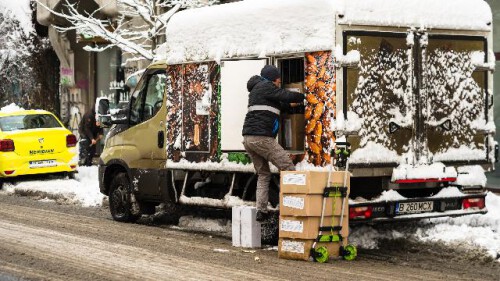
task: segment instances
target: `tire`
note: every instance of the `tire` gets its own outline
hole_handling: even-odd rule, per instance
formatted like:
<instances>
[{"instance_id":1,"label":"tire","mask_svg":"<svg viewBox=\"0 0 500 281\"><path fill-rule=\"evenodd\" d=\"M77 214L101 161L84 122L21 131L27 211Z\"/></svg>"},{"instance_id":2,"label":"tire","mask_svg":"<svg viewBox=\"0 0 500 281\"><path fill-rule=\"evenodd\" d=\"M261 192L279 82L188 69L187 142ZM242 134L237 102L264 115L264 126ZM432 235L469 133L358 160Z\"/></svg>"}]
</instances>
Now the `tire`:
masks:
<instances>
[{"instance_id":1,"label":"tire","mask_svg":"<svg viewBox=\"0 0 500 281\"><path fill-rule=\"evenodd\" d=\"M156 205L153 203L145 202L141 202L140 205L141 213L147 215L151 215L155 214L156 210Z\"/></svg>"},{"instance_id":2,"label":"tire","mask_svg":"<svg viewBox=\"0 0 500 281\"><path fill-rule=\"evenodd\" d=\"M269 217L265 222L261 224L261 240L262 244L267 245L278 245L279 233L279 212L271 212Z\"/></svg>"},{"instance_id":3,"label":"tire","mask_svg":"<svg viewBox=\"0 0 500 281\"><path fill-rule=\"evenodd\" d=\"M76 172L68 172L67 175L68 179L72 179L72 180L76 179Z\"/></svg>"},{"instance_id":4,"label":"tire","mask_svg":"<svg viewBox=\"0 0 500 281\"><path fill-rule=\"evenodd\" d=\"M110 211L112 216L115 221L126 222L135 222L140 218L141 214L136 215L132 214L132 209L130 197L131 197L131 188L129 179L125 173L119 173L114 176L111 183L109 195L109 201Z\"/></svg>"},{"instance_id":5,"label":"tire","mask_svg":"<svg viewBox=\"0 0 500 281\"><path fill-rule=\"evenodd\" d=\"M4 180L2 179L0 179L0 190L3 188Z\"/></svg>"}]
</instances>

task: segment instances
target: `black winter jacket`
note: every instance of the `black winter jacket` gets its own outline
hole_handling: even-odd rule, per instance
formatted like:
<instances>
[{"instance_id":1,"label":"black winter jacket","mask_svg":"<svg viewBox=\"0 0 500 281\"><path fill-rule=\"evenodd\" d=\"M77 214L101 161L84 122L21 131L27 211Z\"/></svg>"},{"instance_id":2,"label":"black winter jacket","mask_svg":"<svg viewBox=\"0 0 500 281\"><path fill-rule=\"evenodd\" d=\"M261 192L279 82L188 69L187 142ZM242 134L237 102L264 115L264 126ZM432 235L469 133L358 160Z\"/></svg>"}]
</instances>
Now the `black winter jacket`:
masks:
<instances>
[{"instance_id":1,"label":"black winter jacket","mask_svg":"<svg viewBox=\"0 0 500 281\"><path fill-rule=\"evenodd\" d=\"M270 81L256 75L249 79L247 86L248 91L250 92L248 106L261 105L270 106L279 110L281 109L281 103L287 104L301 102L304 100L304 95L300 93L292 92L279 88ZM279 125L279 115L267 110L255 110L247 113L244 122L242 136L251 135L275 137L277 136Z\"/></svg>"},{"instance_id":2,"label":"black winter jacket","mask_svg":"<svg viewBox=\"0 0 500 281\"><path fill-rule=\"evenodd\" d=\"M96 139L98 135L102 135L103 133L103 129L96 125L96 121L95 116L96 114L94 106L90 111L84 114L80 122L79 126L79 130L80 138L83 139L87 139L89 140Z\"/></svg>"}]
</instances>

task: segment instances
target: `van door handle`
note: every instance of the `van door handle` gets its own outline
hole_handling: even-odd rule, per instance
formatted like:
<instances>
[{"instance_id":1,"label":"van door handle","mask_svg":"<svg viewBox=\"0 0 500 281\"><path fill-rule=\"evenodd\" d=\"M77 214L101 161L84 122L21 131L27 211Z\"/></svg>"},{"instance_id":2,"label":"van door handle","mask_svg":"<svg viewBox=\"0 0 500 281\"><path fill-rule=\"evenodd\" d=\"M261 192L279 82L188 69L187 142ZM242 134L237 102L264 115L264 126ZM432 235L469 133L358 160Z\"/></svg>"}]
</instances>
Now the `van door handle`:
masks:
<instances>
[{"instance_id":1,"label":"van door handle","mask_svg":"<svg viewBox=\"0 0 500 281\"><path fill-rule=\"evenodd\" d=\"M164 131L158 131L158 148L163 148L164 146L164 137L165 139Z\"/></svg>"}]
</instances>

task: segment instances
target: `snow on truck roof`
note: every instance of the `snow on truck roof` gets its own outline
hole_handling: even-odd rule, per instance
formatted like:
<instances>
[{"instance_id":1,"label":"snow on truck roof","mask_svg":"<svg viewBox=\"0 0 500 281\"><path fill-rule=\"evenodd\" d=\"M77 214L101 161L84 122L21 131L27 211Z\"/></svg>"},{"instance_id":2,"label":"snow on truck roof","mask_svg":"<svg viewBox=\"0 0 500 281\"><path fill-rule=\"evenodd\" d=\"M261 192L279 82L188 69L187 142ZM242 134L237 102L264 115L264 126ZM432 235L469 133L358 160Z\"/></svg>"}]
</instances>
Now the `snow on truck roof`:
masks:
<instances>
[{"instance_id":1,"label":"snow on truck roof","mask_svg":"<svg viewBox=\"0 0 500 281\"><path fill-rule=\"evenodd\" d=\"M468 30L487 31L491 30L492 18L491 10L488 4L483 0L346 0L346 4L344 10L344 17L338 21L342 24L386 26L411 27L419 27L439 29Z\"/></svg>"},{"instance_id":2,"label":"snow on truck roof","mask_svg":"<svg viewBox=\"0 0 500 281\"><path fill-rule=\"evenodd\" d=\"M275 53L291 53L303 51L330 50L334 48L335 20L339 14L338 24L379 26L418 27L445 29L490 31L492 16L490 8L484 0L272 0L246 0L244 1L182 11L172 17L167 27L166 57L168 63L172 64L187 61L218 60L238 56L263 56Z\"/></svg>"}]
</instances>

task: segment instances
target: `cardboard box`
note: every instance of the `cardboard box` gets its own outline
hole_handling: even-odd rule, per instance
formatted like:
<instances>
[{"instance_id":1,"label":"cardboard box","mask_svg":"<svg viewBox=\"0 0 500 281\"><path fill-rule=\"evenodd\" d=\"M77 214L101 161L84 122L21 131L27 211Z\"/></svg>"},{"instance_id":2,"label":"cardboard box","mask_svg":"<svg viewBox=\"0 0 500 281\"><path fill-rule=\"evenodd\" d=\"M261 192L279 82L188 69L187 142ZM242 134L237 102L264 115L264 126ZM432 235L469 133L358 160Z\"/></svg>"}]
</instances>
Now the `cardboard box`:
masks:
<instances>
[{"instance_id":1,"label":"cardboard box","mask_svg":"<svg viewBox=\"0 0 500 281\"><path fill-rule=\"evenodd\" d=\"M292 239L285 238L279 239L278 246L278 258L297 260L310 260L310 254L311 250L314 240ZM337 242L333 242L329 243L317 243L315 248L320 248L318 247L324 246L328 249L328 253L331 258L338 258L341 244ZM342 241L343 246L347 246L347 238Z\"/></svg>"},{"instance_id":2,"label":"cardboard box","mask_svg":"<svg viewBox=\"0 0 500 281\"><path fill-rule=\"evenodd\" d=\"M285 140L282 142L285 148L289 150L293 150L304 151L305 127L305 121L304 114L284 114L282 117L283 139Z\"/></svg>"},{"instance_id":3,"label":"cardboard box","mask_svg":"<svg viewBox=\"0 0 500 281\"><path fill-rule=\"evenodd\" d=\"M282 238L310 239L315 239L318 237L320 224L321 224L321 217L302 217L280 216L279 227L279 237ZM329 216L324 218L322 226L338 226L340 222L340 216ZM344 214L344 219L342 223L342 229L339 233L344 237L348 237L349 234L347 214ZM329 234L328 230L327 232L323 232L323 234ZM336 230L333 234L337 234ZM332 217L333 219L333 225L332 222Z\"/></svg>"},{"instance_id":4,"label":"cardboard box","mask_svg":"<svg viewBox=\"0 0 500 281\"><path fill-rule=\"evenodd\" d=\"M323 201L323 196L318 194L294 194L280 193L280 215L285 216L321 216L322 207ZM341 197L330 197L326 199L325 212L324 216L331 216L333 215L340 216L341 213L342 199ZM348 214L348 202L346 202L344 212L344 214ZM335 202L335 210L333 210L333 205Z\"/></svg>"},{"instance_id":5,"label":"cardboard box","mask_svg":"<svg viewBox=\"0 0 500 281\"><path fill-rule=\"evenodd\" d=\"M290 91L302 93L304 93L304 83L302 82L297 82L299 83L294 83L284 84L284 88Z\"/></svg>"},{"instance_id":6,"label":"cardboard box","mask_svg":"<svg viewBox=\"0 0 500 281\"><path fill-rule=\"evenodd\" d=\"M232 208L232 245L236 247L255 248L261 248L261 224L256 221L256 208L247 206L238 206Z\"/></svg>"},{"instance_id":7,"label":"cardboard box","mask_svg":"<svg viewBox=\"0 0 500 281\"><path fill-rule=\"evenodd\" d=\"M280 185L281 193L318 194L323 194L324 189L327 185L328 177L328 172L318 171L282 171L281 176ZM330 180L331 186L344 186L344 177L345 177L347 187L350 188L350 173L342 171L332 171Z\"/></svg>"}]
</instances>

